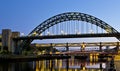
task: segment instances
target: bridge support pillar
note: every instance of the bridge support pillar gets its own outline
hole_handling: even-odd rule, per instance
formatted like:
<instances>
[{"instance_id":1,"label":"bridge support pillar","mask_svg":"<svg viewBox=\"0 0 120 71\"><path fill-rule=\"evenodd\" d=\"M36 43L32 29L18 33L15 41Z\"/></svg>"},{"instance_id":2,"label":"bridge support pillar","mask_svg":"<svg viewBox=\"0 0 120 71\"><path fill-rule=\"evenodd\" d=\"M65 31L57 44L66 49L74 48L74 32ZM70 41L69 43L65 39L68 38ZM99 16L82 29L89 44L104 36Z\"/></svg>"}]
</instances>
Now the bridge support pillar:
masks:
<instances>
[{"instance_id":1,"label":"bridge support pillar","mask_svg":"<svg viewBox=\"0 0 120 71\"><path fill-rule=\"evenodd\" d=\"M102 43L100 41L99 50L101 53L102 51Z\"/></svg>"},{"instance_id":2,"label":"bridge support pillar","mask_svg":"<svg viewBox=\"0 0 120 71\"><path fill-rule=\"evenodd\" d=\"M31 41L31 39L27 39L29 40L25 40L25 42L22 41L23 44L22 45L18 45L18 54L22 54L24 50L25 51L30 51L31 49L31 45L30 47Z\"/></svg>"},{"instance_id":3,"label":"bridge support pillar","mask_svg":"<svg viewBox=\"0 0 120 71\"><path fill-rule=\"evenodd\" d=\"M103 69L102 64L101 62L100 64L100 70L102 70Z\"/></svg>"},{"instance_id":4,"label":"bridge support pillar","mask_svg":"<svg viewBox=\"0 0 120 71\"><path fill-rule=\"evenodd\" d=\"M85 51L85 46L86 48L84 41L81 46L81 51Z\"/></svg>"},{"instance_id":5,"label":"bridge support pillar","mask_svg":"<svg viewBox=\"0 0 120 71\"><path fill-rule=\"evenodd\" d=\"M66 67L67 71L68 71L69 67L69 59L66 59Z\"/></svg>"},{"instance_id":6,"label":"bridge support pillar","mask_svg":"<svg viewBox=\"0 0 120 71\"><path fill-rule=\"evenodd\" d=\"M30 38L29 40L27 40L26 46L23 48L27 48L27 50L31 50L31 45L30 47L31 42Z\"/></svg>"},{"instance_id":7,"label":"bridge support pillar","mask_svg":"<svg viewBox=\"0 0 120 71\"><path fill-rule=\"evenodd\" d=\"M53 54L53 50L54 52L53 48L53 44L51 42L50 47L49 54Z\"/></svg>"},{"instance_id":8,"label":"bridge support pillar","mask_svg":"<svg viewBox=\"0 0 120 71\"><path fill-rule=\"evenodd\" d=\"M106 46L106 51L109 52L109 46Z\"/></svg>"},{"instance_id":9,"label":"bridge support pillar","mask_svg":"<svg viewBox=\"0 0 120 71\"><path fill-rule=\"evenodd\" d=\"M69 47L67 42L66 45L66 51L69 51Z\"/></svg>"},{"instance_id":10,"label":"bridge support pillar","mask_svg":"<svg viewBox=\"0 0 120 71\"><path fill-rule=\"evenodd\" d=\"M19 41L17 40L12 40L12 52L13 54L17 54L19 49L18 50Z\"/></svg>"},{"instance_id":11,"label":"bridge support pillar","mask_svg":"<svg viewBox=\"0 0 120 71\"><path fill-rule=\"evenodd\" d=\"M116 50L118 53L119 49L119 42L117 42Z\"/></svg>"},{"instance_id":12,"label":"bridge support pillar","mask_svg":"<svg viewBox=\"0 0 120 71\"><path fill-rule=\"evenodd\" d=\"M86 69L85 64L81 64L80 67L81 69L79 70L86 71Z\"/></svg>"}]
</instances>

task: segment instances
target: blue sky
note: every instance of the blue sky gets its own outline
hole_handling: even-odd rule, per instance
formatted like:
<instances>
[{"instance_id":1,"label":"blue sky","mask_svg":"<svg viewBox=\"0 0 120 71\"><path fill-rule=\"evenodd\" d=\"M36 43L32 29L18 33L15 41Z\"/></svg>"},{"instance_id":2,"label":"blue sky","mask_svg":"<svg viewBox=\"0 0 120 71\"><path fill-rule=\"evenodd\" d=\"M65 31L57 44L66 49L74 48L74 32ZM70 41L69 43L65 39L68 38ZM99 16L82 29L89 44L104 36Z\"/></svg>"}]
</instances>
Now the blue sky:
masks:
<instances>
[{"instance_id":1,"label":"blue sky","mask_svg":"<svg viewBox=\"0 0 120 71\"><path fill-rule=\"evenodd\" d=\"M66 12L80 12L92 15L104 21L113 27L120 32L120 0L0 0L0 34L2 29L12 29L14 31L20 31L21 33L25 33L26 36L29 33L37 26L45 20L55 15Z\"/></svg>"}]
</instances>

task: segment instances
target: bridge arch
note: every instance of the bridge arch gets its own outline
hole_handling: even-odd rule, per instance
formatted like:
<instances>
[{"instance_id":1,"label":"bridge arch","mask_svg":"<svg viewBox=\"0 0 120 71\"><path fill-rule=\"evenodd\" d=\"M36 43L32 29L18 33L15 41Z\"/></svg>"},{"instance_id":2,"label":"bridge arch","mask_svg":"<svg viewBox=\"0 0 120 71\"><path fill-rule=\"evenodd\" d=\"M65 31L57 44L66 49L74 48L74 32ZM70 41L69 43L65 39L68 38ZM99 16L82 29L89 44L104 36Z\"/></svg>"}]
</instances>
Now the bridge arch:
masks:
<instances>
[{"instance_id":1,"label":"bridge arch","mask_svg":"<svg viewBox=\"0 0 120 71\"><path fill-rule=\"evenodd\" d=\"M32 36L35 32L39 35L45 31L46 30L53 26L58 24L62 22L71 21L76 21L74 20L86 22L97 26L105 30L105 31L108 30L110 30L106 32L111 33L120 33L108 24L101 20L93 16L87 14L76 12L67 12L65 13L59 14L52 17L46 20L40 24L29 33L28 36ZM22 48L21 47L19 51L19 47L16 52L19 52L28 47L29 45L33 40L34 39L27 39L29 40L25 40L20 44L20 48L21 46ZM115 35L115 36L119 41L120 39L119 37Z\"/></svg>"},{"instance_id":2,"label":"bridge arch","mask_svg":"<svg viewBox=\"0 0 120 71\"><path fill-rule=\"evenodd\" d=\"M52 17L46 20L39 25L34 29L32 30L33 31L28 34L31 35L35 32L39 35L46 30L51 27L57 24L62 22L74 20L73 21L75 20L87 22L95 25L105 30L110 30L106 32L111 33L120 33L108 24L101 20L93 16L87 14L76 12L67 12L65 13L59 14Z\"/></svg>"}]
</instances>

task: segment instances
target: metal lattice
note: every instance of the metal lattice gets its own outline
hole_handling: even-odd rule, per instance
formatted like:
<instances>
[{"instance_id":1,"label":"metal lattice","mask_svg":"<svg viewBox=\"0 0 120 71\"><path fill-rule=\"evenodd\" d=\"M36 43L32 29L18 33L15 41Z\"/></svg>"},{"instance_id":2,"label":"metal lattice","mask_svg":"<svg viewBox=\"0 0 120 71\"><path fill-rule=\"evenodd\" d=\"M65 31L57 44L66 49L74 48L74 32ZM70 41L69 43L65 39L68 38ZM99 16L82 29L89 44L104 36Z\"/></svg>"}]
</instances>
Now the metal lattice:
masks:
<instances>
[{"instance_id":1,"label":"metal lattice","mask_svg":"<svg viewBox=\"0 0 120 71\"><path fill-rule=\"evenodd\" d=\"M112 27L103 21L93 16L87 14L76 12L69 12L65 13L59 14L50 18L46 20L36 27L33 31L29 33L29 35L33 34L35 32L39 35L46 30L51 27L57 24L62 22L69 21L73 20L74 22L74 20L87 22L95 25L105 30L109 33L117 33L119 32ZM107 31L108 30L110 31Z\"/></svg>"}]
</instances>

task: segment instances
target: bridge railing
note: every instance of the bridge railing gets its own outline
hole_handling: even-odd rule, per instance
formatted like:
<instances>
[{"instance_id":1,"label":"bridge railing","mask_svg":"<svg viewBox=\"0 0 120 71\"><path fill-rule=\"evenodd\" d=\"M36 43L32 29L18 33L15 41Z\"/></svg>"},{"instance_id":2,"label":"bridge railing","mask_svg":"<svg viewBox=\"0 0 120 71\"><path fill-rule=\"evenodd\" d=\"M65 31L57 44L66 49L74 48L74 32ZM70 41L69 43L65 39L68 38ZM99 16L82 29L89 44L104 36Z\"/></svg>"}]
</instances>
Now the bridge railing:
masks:
<instances>
[{"instance_id":1,"label":"bridge railing","mask_svg":"<svg viewBox=\"0 0 120 71\"><path fill-rule=\"evenodd\" d=\"M26 36L16 37L12 39L15 40L28 40L26 39L30 40L29 39L35 40L33 39L52 39L65 38L82 38L95 37L117 37L119 40L120 36L120 33L98 33L96 34L74 34L60 35L50 35L38 36L39 35L35 36Z\"/></svg>"}]
</instances>

